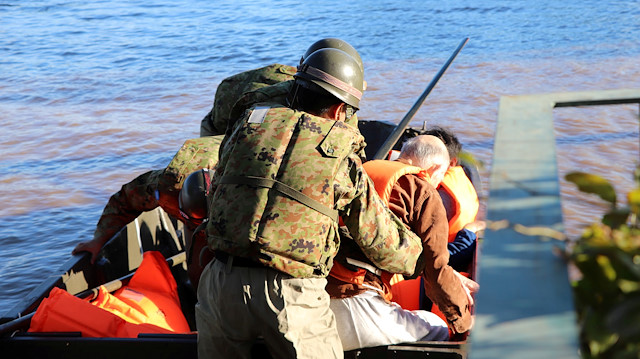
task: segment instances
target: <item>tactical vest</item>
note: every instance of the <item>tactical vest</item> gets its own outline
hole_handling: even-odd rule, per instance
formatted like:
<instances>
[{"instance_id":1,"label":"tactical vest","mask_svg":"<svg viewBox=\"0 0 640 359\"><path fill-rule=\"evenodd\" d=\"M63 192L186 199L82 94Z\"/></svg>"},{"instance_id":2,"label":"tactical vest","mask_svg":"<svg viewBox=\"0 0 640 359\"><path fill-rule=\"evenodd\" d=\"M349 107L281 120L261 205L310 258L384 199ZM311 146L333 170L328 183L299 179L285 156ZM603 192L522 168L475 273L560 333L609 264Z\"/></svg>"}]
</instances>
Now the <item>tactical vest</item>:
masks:
<instances>
[{"instance_id":1,"label":"tactical vest","mask_svg":"<svg viewBox=\"0 0 640 359\"><path fill-rule=\"evenodd\" d=\"M277 104L254 106L237 124L222 153L220 167L221 175L214 178L215 191L213 195L207 232L210 248L238 256L256 259L266 265L296 277L327 276L339 244L338 229L338 213L335 209L334 180L350 154L362 146L363 138L355 129L343 123L292 110Z\"/></svg>"},{"instance_id":2,"label":"tactical vest","mask_svg":"<svg viewBox=\"0 0 640 359\"><path fill-rule=\"evenodd\" d=\"M159 177L157 189L158 203L165 211L176 218L180 218L178 204L178 196L184 181L188 175L197 170L204 168L213 169L218 161L218 152L223 136L210 136L186 140L181 148L175 155Z\"/></svg>"},{"instance_id":3,"label":"tactical vest","mask_svg":"<svg viewBox=\"0 0 640 359\"><path fill-rule=\"evenodd\" d=\"M454 215L449 221L449 234L448 241L453 242L458 231L462 230L466 224L475 221L479 207L479 202L477 194L474 187L461 166L455 166L448 169L441 184L441 186L449 195L453 201L454 208L452 208Z\"/></svg>"}]
</instances>

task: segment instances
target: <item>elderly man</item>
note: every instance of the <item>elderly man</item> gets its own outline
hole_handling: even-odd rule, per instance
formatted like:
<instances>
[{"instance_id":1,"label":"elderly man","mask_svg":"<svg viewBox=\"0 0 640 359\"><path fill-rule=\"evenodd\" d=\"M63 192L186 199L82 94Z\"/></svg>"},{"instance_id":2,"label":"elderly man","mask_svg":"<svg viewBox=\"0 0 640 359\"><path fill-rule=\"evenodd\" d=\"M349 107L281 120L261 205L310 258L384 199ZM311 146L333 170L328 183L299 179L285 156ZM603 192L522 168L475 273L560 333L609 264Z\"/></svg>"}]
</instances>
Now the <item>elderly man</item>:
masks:
<instances>
[{"instance_id":1,"label":"elderly man","mask_svg":"<svg viewBox=\"0 0 640 359\"><path fill-rule=\"evenodd\" d=\"M337 318L338 330L345 350L420 340L447 340L449 336L448 324L455 333L463 333L470 329L472 322L470 311L472 303L468 290L477 290L477 283L461 278L448 264L449 254L447 248L448 227L446 214L436 188L442 180L449 165L449 157L445 145L437 137L424 135L409 139L404 144L399 158L395 161L369 161L364 165L367 172L374 182L378 192L389 207L408 227L423 240L423 252L421 257L426 294L439 306L446 317L447 323L434 314L426 311L408 311L389 301L391 274L380 271L373 266L346 241L338 256L327 287L332 298L331 307Z\"/></svg>"}]
</instances>

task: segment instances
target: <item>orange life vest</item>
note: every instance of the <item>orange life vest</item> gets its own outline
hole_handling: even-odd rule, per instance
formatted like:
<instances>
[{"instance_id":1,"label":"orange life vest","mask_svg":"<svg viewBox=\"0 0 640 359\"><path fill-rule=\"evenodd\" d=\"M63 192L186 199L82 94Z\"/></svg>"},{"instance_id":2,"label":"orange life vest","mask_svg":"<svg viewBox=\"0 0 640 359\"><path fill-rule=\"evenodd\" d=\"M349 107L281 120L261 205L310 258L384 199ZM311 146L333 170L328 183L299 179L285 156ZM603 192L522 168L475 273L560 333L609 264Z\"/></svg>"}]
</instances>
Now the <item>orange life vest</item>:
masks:
<instances>
[{"instance_id":1,"label":"orange life vest","mask_svg":"<svg viewBox=\"0 0 640 359\"><path fill-rule=\"evenodd\" d=\"M53 288L48 298L44 299L31 320L30 332L81 332L83 337L128 337L135 338L140 333L183 333L191 331L181 310L176 283L164 258L159 252L145 252L142 263L130 281L128 285L118 290L113 294L108 293L104 287L100 287L98 297L92 301L78 298L59 288Z\"/></svg>"},{"instance_id":2,"label":"orange life vest","mask_svg":"<svg viewBox=\"0 0 640 359\"><path fill-rule=\"evenodd\" d=\"M475 189L461 166L456 166L448 169L441 185L449 194L454 201L456 213L449 223L450 227L449 242L453 241L457 232L461 229L468 223L474 221L479 207L477 195ZM394 275L390 282L393 301L400 305L403 309L410 310L417 310L422 309L420 306L420 291L422 287L422 278L420 277L406 281L401 275ZM377 174L374 183L379 194L388 204L388 200L391 190L387 186L392 187L400 176L391 179L391 175L385 182L384 175L384 168L376 167L383 164L370 164L365 162L365 170L369 165L372 173L368 172L371 178L374 170ZM437 315L447 323L447 318L434 302L430 311ZM390 151L389 158L393 156L397 157L397 151ZM384 198L381 192L383 188L378 186L384 186ZM461 272L465 277L469 277L468 273ZM450 328L450 338L454 334ZM452 225L458 227L458 229L452 229ZM464 339L468 334L468 332L464 334Z\"/></svg>"},{"instance_id":3,"label":"orange life vest","mask_svg":"<svg viewBox=\"0 0 640 359\"><path fill-rule=\"evenodd\" d=\"M349 270L343 265L337 261L334 261L333 265L330 271L329 275L344 282L358 285L362 285L364 282L366 270L361 268L356 271Z\"/></svg>"},{"instance_id":4,"label":"orange life vest","mask_svg":"<svg viewBox=\"0 0 640 359\"><path fill-rule=\"evenodd\" d=\"M427 171L419 167L408 165L398 161L377 160L373 160L364 163L363 166L369 177L373 180L375 188L377 192L386 205L387 203L388 205L391 192L398 179L403 176L409 174L414 174L421 178L430 179Z\"/></svg>"},{"instance_id":5,"label":"orange life vest","mask_svg":"<svg viewBox=\"0 0 640 359\"><path fill-rule=\"evenodd\" d=\"M454 215L449 221L449 234L448 241L453 242L458 231L462 230L466 224L474 221L478 212L479 206L479 202L477 194L474 187L461 166L455 166L448 169L439 187L443 189L449 194L453 202L454 208L452 208Z\"/></svg>"},{"instance_id":6,"label":"orange life vest","mask_svg":"<svg viewBox=\"0 0 640 359\"><path fill-rule=\"evenodd\" d=\"M411 166L397 161L377 160L364 162L363 166L369 177L373 180L376 191L384 202L388 205L391 192L394 185L401 176L409 174L414 174L424 178L429 178L428 173L423 169L415 166ZM347 283L362 285L364 281L366 270L360 269L353 271L348 269L336 261L333 266L329 274L333 277ZM391 293L396 282L404 281L402 275L394 275L383 270L380 276L384 285L391 289L385 297L389 300L395 295Z\"/></svg>"}]
</instances>

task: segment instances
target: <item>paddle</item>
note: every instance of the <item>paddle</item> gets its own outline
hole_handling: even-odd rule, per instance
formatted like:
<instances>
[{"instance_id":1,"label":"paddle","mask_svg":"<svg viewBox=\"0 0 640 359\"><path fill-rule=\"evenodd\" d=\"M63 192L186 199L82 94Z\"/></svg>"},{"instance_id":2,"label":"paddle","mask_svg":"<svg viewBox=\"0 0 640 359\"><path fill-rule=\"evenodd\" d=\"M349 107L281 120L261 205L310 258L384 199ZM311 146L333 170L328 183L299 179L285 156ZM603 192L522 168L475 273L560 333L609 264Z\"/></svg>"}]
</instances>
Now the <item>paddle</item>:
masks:
<instances>
[{"instance_id":1,"label":"paddle","mask_svg":"<svg viewBox=\"0 0 640 359\"><path fill-rule=\"evenodd\" d=\"M31 320L35 313L35 310L34 312L0 325L0 337L5 333L11 333L15 331L28 329L30 325ZM120 289L135 273L135 271L119 278L106 283L102 285L110 292ZM185 252L184 251L166 259L167 264L172 267L185 262L186 258ZM77 297L83 299L88 298L93 299L97 296L100 286L90 289L89 289L74 295Z\"/></svg>"},{"instance_id":2,"label":"paddle","mask_svg":"<svg viewBox=\"0 0 640 359\"><path fill-rule=\"evenodd\" d=\"M376 153L373 159L384 159L402 135L409 123L424 101L458 54L466 44L470 38L464 38L454 52L428 85L425 90L408 112Z\"/></svg>"}]
</instances>

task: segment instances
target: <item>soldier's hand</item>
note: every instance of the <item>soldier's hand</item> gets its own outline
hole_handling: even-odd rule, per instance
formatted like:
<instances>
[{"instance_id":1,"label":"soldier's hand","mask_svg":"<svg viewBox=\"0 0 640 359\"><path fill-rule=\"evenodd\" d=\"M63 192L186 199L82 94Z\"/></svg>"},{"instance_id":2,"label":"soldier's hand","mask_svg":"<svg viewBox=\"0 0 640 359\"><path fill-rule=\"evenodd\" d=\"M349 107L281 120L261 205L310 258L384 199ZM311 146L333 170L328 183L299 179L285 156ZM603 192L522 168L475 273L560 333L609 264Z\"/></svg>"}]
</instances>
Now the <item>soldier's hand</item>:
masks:
<instances>
[{"instance_id":1,"label":"soldier's hand","mask_svg":"<svg viewBox=\"0 0 640 359\"><path fill-rule=\"evenodd\" d=\"M72 252L73 255L77 254L81 252L89 252L91 255L91 264L94 264L95 261L99 252L102 247L103 243L100 241L95 239L90 241L78 243Z\"/></svg>"}]
</instances>

